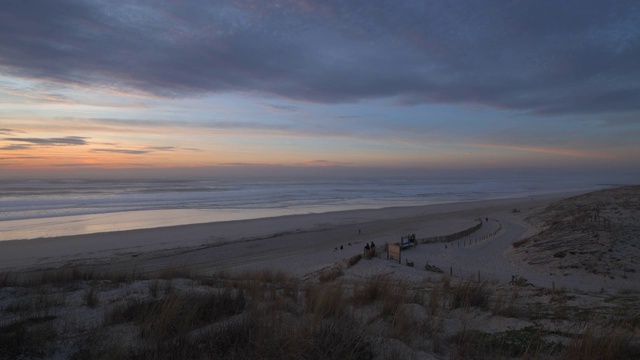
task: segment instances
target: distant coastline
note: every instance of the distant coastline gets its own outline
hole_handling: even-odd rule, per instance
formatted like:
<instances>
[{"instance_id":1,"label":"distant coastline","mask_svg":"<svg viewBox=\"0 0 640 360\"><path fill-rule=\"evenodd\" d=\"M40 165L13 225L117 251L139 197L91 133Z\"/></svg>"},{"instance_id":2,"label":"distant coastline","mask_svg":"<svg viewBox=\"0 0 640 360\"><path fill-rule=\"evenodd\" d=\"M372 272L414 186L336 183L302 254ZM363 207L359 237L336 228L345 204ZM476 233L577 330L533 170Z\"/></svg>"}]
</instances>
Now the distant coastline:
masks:
<instances>
[{"instance_id":1,"label":"distant coastline","mask_svg":"<svg viewBox=\"0 0 640 360\"><path fill-rule=\"evenodd\" d=\"M371 205L365 206L361 204L333 204L288 208L234 209L167 209L137 210L90 214L0 221L0 241L25 240L125 231L224 222L276 218L291 216L310 216L324 214L333 214L337 217L342 216L348 219L349 213L374 212L386 213L391 209L400 212L416 209L459 204L468 204L488 202L505 201L534 197L542 199L564 197L587 192L593 189L581 189L569 191L553 191L523 195L519 194L508 197L485 198L477 200L453 200L436 203L417 204L403 203L396 205L391 204Z\"/></svg>"}]
</instances>

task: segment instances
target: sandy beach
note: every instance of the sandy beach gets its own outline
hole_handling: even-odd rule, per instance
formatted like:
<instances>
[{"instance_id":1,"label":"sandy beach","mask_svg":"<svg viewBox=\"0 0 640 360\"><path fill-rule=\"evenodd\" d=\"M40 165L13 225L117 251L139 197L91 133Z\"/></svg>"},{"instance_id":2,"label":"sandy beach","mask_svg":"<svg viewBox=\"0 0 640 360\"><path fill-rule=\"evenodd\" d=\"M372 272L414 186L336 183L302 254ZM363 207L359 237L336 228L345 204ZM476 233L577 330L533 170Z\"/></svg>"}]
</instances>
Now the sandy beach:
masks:
<instances>
[{"instance_id":1,"label":"sandy beach","mask_svg":"<svg viewBox=\"0 0 640 360\"><path fill-rule=\"evenodd\" d=\"M386 260L386 254L380 253L368 266L355 269L348 276L361 277L377 273L393 273L400 278L417 279L425 276L424 265L428 263L445 270L453 276L464 277L480 274L501 281L509 281L512 275L526 276L532 283L548 287L552 285L589 290L628 285L607 279L593 279L579 275L557 277L525 265L516 259L508 256L512 243L535 233L537 229L512 212L513 209L531 210L571 196L577 193L560 193L532 197L411 207L347 211L176 226L81 235L0 242L0 270L43 269L74 265L98 265L109 268L132 269L143 273L174 266L188 266L204 273L222 271L278 270L306 279L324 269L341 264L354 255L362 253L365 244L375 242L381 250L386 243L394 243L407 234L415 234L419 238L451 234L473 226L480 219L485 219L485 225L474 234L450 244L425 244L403 252L404 261L409 260L416 264L415 268L404 268L395 262ZM482 241L477 240L497 231L496 235Z\"/></svg>"},{"instance_id":2,"label":"sandy beach","mask_svg":"<svg viewBox=\"0 0 640 360\"><path fill-rule=\"evenodd\" d=\"M637 311L639 286L640 230L635 219L640 209L640 187L625 187L586 193L562 193L531 197L373 210L359 210L210 223L0 242L0 325L0 355L34 354L51 358L95 358L103 354L128 358L201 358L203 353L253 358L246 351L268 352L275 357L302 358L300 354L315 350L312 358L445 359L469 352L488 358L587 358L593 353L608 354L616 343L614 358L637 358L640 348L637 338L640 315ZM419 244L400 252L401 261L388 259L384 244L393 244L414 233ZM481 228L452 241L429 243L425 238L446 236L477 227ZM364 253L364 245L375 243L378 254ZM229 340L237 344L228 349Z\"/></svg>"}]
</instances>

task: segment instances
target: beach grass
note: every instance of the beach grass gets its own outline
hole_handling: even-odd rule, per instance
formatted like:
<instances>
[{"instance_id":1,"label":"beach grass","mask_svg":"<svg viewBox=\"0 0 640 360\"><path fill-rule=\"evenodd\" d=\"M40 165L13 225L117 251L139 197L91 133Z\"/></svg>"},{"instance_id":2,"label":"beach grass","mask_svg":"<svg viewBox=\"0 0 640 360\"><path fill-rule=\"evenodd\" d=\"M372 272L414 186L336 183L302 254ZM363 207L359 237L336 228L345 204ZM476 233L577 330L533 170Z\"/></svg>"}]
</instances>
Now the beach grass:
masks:
<instances>
[{"instance_id":1,"label":"beach grass","mask_svg":"<svg viewBox=\"0 0 640 360\"><path fill-rule=\"evenodd\" d=\"M411 357L421 352L431 352L441 357L485 359L504 358L539 358L582 359L592 355L605 359L636 358L640 353L640 345L633 334L638 331L639 316L634 306L639 299L633 294L599 297L600 305L594 309L578 306L578 300L588 295L567 290L542 290L525 287L496 289L496 285L484 279L458 279L447 276L415 283L380 275L356 281L343 278L344 270L336 268L319 273L317 279L304 280L275 271L205 274L185 268L172 268L148 274L103 271L99 269L63 268L32 273L22 277L4 274L0 300L0 358L65 356L72 359L110 358L125 359L215 358L356 359ZM475 313L493 319L517 319L528 326L491 332L468 325L468 318ZM562 332L548 324L558 321L565 323L575 317L578 321ZM461 324L463 328L450 327L455 323ZM574 317L581 312L590 315Z\"/></svg>"}]
</instances>

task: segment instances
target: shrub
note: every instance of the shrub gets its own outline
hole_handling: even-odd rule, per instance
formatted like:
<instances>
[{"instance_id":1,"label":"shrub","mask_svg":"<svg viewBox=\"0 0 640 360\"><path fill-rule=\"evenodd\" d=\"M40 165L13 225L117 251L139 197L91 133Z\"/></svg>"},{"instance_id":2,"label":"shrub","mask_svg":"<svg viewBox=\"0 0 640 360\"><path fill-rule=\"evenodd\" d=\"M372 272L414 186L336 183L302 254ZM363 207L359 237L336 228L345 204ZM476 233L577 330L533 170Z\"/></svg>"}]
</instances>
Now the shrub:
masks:
<instances>
[{"instance_id":1,"label":"shrub","mask_svg":"<svg viewBox=\"0 0 640 360\"><path fill-rule=\"evenodd\" d=\"M22 299L16 300L9 304L4 310L8 312L31 313L41 310L46 310L52 307L58 307L64 305L65 301L63 296L55 295L50 295L41 293L37 295L32 296L26 299Z\"/></svg>"},{"instance_id":2,"label":"shrub","mask_svg":"<svg viewBox=\"0 0 640 360\"><path fill-rule=\"evenodd\" d=\"M530 326L517 330L510 330L498 333L487 333L477 330L462 330L452 337L452 342L457 346L454 350L453 358L493 359L500 358L547 358L551 355L557 354L562 348L561 344L544 340L544 336L548 333L539 327Z\"/></svg>"},{"instance_id":3,"label":"shrub","mask_svg":"<svg viewBox=\"0 0 640 360\"><path fill-rule=\"evenodd\" d=\"M98 288L97 284L94 283L85 289L82 297L86 305L93 308L93 307L97 306L99 302L98 295Z\"/></svg>"},{"instance_id":4,"label":"shrub","mask_svg":"<svg viewBox=\"0 0 640 360\"><path fill-rule=\"evenodd\" d=\"M47 356L49 352L48 345L56 339L58 335L51 321L57 318L54 316L43 316L39 317L31 317L0 327L0 359L35 358L42 358Z\"/></svg>"},{"instance_id":5,"label":"shrub","mask_svg":"<svg viewBox=\"0 0 640 360\"><path fill-rule=\"evenodd\" d=\"M640 358L640 343L636 336L617 327L603 329L601 332L597 332L594 324L587 324L583 332L573 337L572 341L567 347L563 357L565 360L584 359L590 358L597 359L611 360L618 359L636 359Z\"/></svg>"},{"instance_id":6,"label":"shrub","mask_svg":"<svg viewBox=\"0 0 640 360\"><path fill-rule=\"evenodd\" d=\"M174 290L173 284L171 279L168 279L164 281L164 283L163 290L165 295L167 295L173 293L173 288Z\"/></svg>"},{"instance_id":7,"label":"shrub","mask_svg":"<svg viewBox=\"0 0 640 360\"><path fill-rule=\"evenodd\" d=\"M363 257L368 260L369 260L376 256L376 250L374 249L370 249L372 250L365 251Z\"/></svg>"},{"instance_id":8,"label":"shrub","mask_svg":"<svg viewBox=\"0 0 640 360\"><path fill-rule=\"evenodd\" d=\"M518 248L526 245L533 241L534 237L531 237L516 241L511 245L515 248Z\"/></svg>"},{"instance_id":9,"label":"shrub","mask_svg":"<svg viewBox=\"0 0 640 360\"><path fill-rule=\"evenodd\" d=\"M257 316L253 316L245 321L230 323L216 331L211 332L207 337L199 341L200 348L204 349L203 355L212 358L227 358L250 359L254 358L275 359L371 359L373 356L369 342L362 332L351 319L344 317L325 320L316 324L305 322L292 326L288 324L267 322Z\"/></svg>"},{"instance_id":10,"label":"shrub","mask_svg":"<svg viewBox=\"0 0 640 360\"><path fill-rule=\"evenodd\" d=\"M367 279L364 285L358 286L354 289L354 293L351 302L355 305L359 305L371 303L382 298L384 294L390 291L389 287L389 281L386 277L382 276L375 276Z\"/></svg>"},{"instance_id":11,"label":"shrub","mask_svg":"<svg viewBox=\"0 0 640 360\"><path fill-rule=\"evenodd\" d=\"M0 272L0 288L8 287L13 286L17 283L15 276L16 275L11 272L7 271L8 272Z\"/></svg>"},{"instance_id":12,"label":"shrub","mask_svg":"<svg viewBox=\"0 0 640 360\"><path fill-rule=\"evenodd\" d=\"M173 279L177 278L192 279L197 276L196 272L188 266L174 266L172 267L168 267L159 272L159 278L167 280Z\"/></svg>"},{"instance_id":13,"label":"shrub","mask_svg":"<svg viewBox=\"0 0 640 360\"><path fill-rule=\"evenodd\" d=\"M342 315L346 308L346 304L341 283L334 286L324 286L320 287L314 286L309 286L305 291L306 301L305 312L313 314L314 321Z\"/></svg>"},{"instance_id":14,"label":"shrub","mask_svg":"<svg viewBox=\"0 0 640 360\"><path fill-rule=\"evenodd\" d=\"M348 261L348 267L354 266L356 264L362 259L362 254L357 254L359 255L352 256Z\"/></svg>"},{"instance_id":15,"label":"shrub","mask_svg":"<svg viewBox=\"0 0 640 360\"><path fill-rule=\"evenodd\" d=\"M245 300L244 293L240 291L234 295L229 292L220 293L216 292L204 293L172 294L161 300L144 301L140 300L132 300L127 303L117 305L105 313L104 325L109 325L132 322L140 326L142 337L164 338L179 335L183 335L188 331L203 325L217 321L225 317L241 313L245 307Z\"/></svg>"},{"instance_id":16,"label":"shrub","mask_svg":"<svg viewBox=\"0 0 640 360\"><path fill-rule=\"evenodd\" d=\"M427 305L429 313L432 315L436 315L438 309L443 301L443 292L442 288L440 284L436 284L431 290L429 294L429 301Z\"/></svg>"},{"instance_id":17,"label":"shrub","mask_svg":"<svg viewBox=\"0 0 640 360\"><path fill-rule=\"evenodd\" d=\"M326 271L324 271L320 274L319 279L320 283L324 283L332 281L336 279L344 274L342 270L340 268L334 267Z\"/></svg>"},{"instance_id":18,"label":"shrub","mask_svg":"<svg viewBox=\"0 0 640 360\"><path fill-rule=\"evenodd\" d=\"M150 293L152 297L156 298L158 294L159 286L159 280L157 279L150 281L148 285L149 289L149 293Z\"/></svg>"},{"instance_id":19,"label":"shrub","mask_svg":"<svg viewBox=\"0 0 640 360\"><path fill-rule=\"evenodd\" d=\"M467 281L460 284L452 289L452 294L451 309L461 308L476 307L486 310L488 309L489 292L486 288L487 284L487 280L481 281Z\"/></svg>"},{"instance_id":20,"label":"shrub","mask_svg":"<svg viewBox=\"0 0 640 360\"><path fill-rule=\"evenodd\" d=\"M384 276L375 276L368 279L363 286L355 287L353 296L349 301L356 306L377 302L381 302L381 315L386 317L395 315L400 305L408 301L408 289L407 285L401 282L394 281Z\"/></svg>"}]
</instances>

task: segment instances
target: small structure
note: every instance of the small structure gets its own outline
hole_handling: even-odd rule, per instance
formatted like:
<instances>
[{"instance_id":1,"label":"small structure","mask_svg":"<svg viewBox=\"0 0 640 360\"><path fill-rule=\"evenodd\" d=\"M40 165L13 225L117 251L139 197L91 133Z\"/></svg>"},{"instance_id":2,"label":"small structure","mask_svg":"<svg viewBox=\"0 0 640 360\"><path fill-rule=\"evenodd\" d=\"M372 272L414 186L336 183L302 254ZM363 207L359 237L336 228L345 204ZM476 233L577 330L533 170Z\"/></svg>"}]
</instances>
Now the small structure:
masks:
<instances>
[{"instance_id":1,"label":"small structure","mask_svg":"<svg viewBox=\"0 0 640 360\"><path fill-rule=\"evenodd\" d=\"M401 241L397 243L393 244L389 244L387 248L387 260L395 260L401 263L401 255L402 251L406 249L411 247L416 246L416 238L414 233L410 235L401 237Z\"/></svg>"},{"instance_id":2,"label":"small structure","mask_svg":"<svg viewBox=\"0 0 640 360\"><path fill-rule=\"evenodd\" d=\"M412 235L409 235L401 237L401 240L400 245L402 249L405 249L416 245L416 238L415 234L410 234Z\"/></svg>"},{"instance_id":3,"label":"small structure","mask_svg":"<svg viewBox=\"0 0 640 360\"><path fill-rule=\"evenodd\" d=\"M395 260L399 262L397 263L401 263L401 252L402 250L399 244L389 244L387 248L387 260Z\"/></svg>"}]
</instances>

